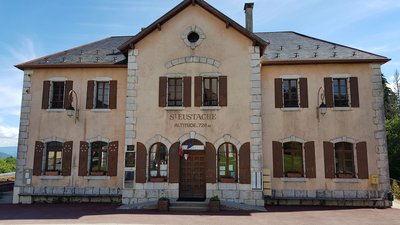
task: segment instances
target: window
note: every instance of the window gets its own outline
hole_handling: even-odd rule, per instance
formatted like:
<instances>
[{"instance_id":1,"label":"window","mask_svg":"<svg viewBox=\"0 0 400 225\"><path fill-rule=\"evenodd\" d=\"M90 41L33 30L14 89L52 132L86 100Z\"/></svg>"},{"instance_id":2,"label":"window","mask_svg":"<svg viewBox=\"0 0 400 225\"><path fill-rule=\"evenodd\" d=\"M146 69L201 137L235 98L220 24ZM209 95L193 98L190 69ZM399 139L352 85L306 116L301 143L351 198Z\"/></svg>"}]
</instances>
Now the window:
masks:
<instances>
[{"instance_id":1,"label":"window","mask_svg":"<svg viewBox=\"0 0 400 225\"><path fill-rule=\"evenodd\" d=\"M90 175L104 175L107 173L108 169L108 143L99 141L97 142L93 142L90 147L91 149L90 156Z\"/></svg>"},{"instance_id":2,"label":"window","mask_svg":"<svg viewBox=\"0 0 400 225\"><path fill-rule=\"evenodd\" d=\"M233 182L237 180L237 151L234 145L230 143L224 143L219 147L218 152L218 180L224 182Z\"/></svg>"},{"instance_id":3,"label":"window","mask_svg":"<svg viewBox=\"0 0 400 225\"><path fill-rule=\"evenodd\" d=\"M57 172L57 175L61 172L62 168L62 153L63 143L54 141L50 142L49 141L46 145L47 154L46 155L46 171L52 171Z\"/></svg>"},{"instance_id":4,"label":"window","mask_svg":"<svg viewBox=\"0 0 400 225\"><path fill-rule=\"evenodd\" d=\"M296 142L285 142L287 143L283 143L284 165L284 175L287 177L302 177L304 176L303 167L303 147L302 143Z\"/></svg>"},{"instance_id":5,"label":"window","mask_svg":"<svg viewBox=\"0 0 400 225\"><path fill-rule=\"evenodd\" d=\"M333 81L333 88L334 106L337 107L349 107L348 87L348 79L346 78L334 78Z\"/></svg>"},{"instance_id":6,"label":"window","mask_svg":"<svg viewBox=\"0 0 400 225\"><path fill-rule=\"evenodd\" d=\"M298 90L298 80L296 79L284 79L283 82L283 87L284 103L284 107L299 107Z\"/></svg>"},{"instance_id":7,"label":"window","mask_svg":"<svg viewBox=\"0 0 400 225\"><path fill-rule=\"evenodd\" d=\"M168 165L168 155L167 148L164 144L160 143L156 143L150 148L149 161L149 165L150 181L166 181L167 177Z\"/></svg>"},{"instance_id":8,"label":"window","mask_svg":"<svg viewBox=\"0 0 400 225\"><path fill-rule=\"evenodd\" d=\"M207 77L203 78L203 106L218 106L218 78L216 77Z\"/></svg>"},{"instance_id":9,"label":"window","mask_svg":"<svg viewBox=\"0 0 400 225\"><path fill-rule=\"evenodd\" d=\"M181 78L168 78L168 106L182 106L183 104L183 79Z\"/></svg>"},{"instance_id":10,"label":"window","mask_svg":"<svg viewBox=\"0 0 400 225\"><path fill-rule=\"evenodd\" d=\"M110 82L106 81L97 81L96 84L96 92L95 99L96 97L95 104L95 108L100 109L108 109L109 107L109 96L110 86Z\"/></svg>"},{"instance_id":11,"label":"window","mask_svg":"<svg viewBox=\"0 0 400 225\"><path fill-rule=\"evenodd\" d=\"M353 144L346 142L339 142L334 145L335 157L335 163L336 177L341 178L354 178L355 176L354 154L353 148Z\"/></svg>"},{"instance_id":12,"label":"window","mask_svg":"<svg viewBox=\"0 0 400 225\"><path fill-rule=\"evenodd\" d=\"M51 87L50 108L53 109L63 109L64 107L64 94L65 82L52 82Z\"/></svg>"}]
</instances>

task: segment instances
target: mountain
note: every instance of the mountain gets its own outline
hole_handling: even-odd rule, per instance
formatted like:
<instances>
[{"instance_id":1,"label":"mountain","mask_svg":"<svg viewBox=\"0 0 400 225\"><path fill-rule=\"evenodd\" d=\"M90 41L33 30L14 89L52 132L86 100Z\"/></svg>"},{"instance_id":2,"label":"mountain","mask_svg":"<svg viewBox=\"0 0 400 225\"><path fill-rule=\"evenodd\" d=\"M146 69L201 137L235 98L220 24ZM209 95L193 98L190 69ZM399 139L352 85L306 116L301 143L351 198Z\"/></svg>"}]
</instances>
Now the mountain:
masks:
<instances>
[{"instance_id":1,"label":"mountain","mask_svg":"<svg viewBox=\"0 0 400 225\"><path fill-rule=\"evenodd\" d=\"M6 158L13 157L11 155L1 152L0 153L0 158Z\"/></svg>"},{"instance_id":2,"label":"mountain","mask_svg":"<svg viewBox=\"0 0 400 225\"><path fill-rule=\"evenodd\" d=\"M0 158L7 158L2 156L4 155L4 156L6 155L14 157L16 157L17 153L17 148L16 146L14 147L0 147ZM4 154L1 154L2 153Z\"/></svg>"}]
</instances>

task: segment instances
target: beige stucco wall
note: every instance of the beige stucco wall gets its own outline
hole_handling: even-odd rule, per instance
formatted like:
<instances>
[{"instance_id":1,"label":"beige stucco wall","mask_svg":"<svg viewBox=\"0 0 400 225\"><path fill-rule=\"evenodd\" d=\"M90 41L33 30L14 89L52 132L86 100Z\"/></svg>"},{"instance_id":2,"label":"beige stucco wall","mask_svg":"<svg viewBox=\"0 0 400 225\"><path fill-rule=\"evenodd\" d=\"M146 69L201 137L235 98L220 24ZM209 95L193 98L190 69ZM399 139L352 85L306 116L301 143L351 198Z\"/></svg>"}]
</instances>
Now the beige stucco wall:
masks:
<instances>
[{"instance_id":1,"label":"beige stucco wall","mask_svg":"<svg viewBox=\"0 0 400 225\"><path fill-rule=\"evenodd\" d=\"M233 28L227 28L225 23L196 5L188 7L166 23L162 25L161 30L156 30L134 46L139 52L137 59L138 68L137 103L137 142L146 142L158 134L166 138L172 143L176 142L183 135L193 131L206 137L207 141L213 143L227 134L236 138L242 143L249 141L251 128L250 119L250 75L251 71L249 49L252 44L250 40L245 37ZM217 110L204 110L194 106L194 77L208 72L215 72L228 77L228 106ZM158 107L158 91L159 77L177 73L192 77L192 107L179 111L171 111ZM170 120L169 116L176 113L191 114L200 114L207 113L216 114L216 120L205 122L212 127L182 128L173 127L176 122L192 123L197 121L184 121ZM206 37L200 46L193 50L186 45L181 38L185 30L192 25L196 25L202 29ZM217 60L221 63L220 67L199 63L188 63L175 66L167 69L165 64L174 59L189 56L202 56Z\"/></svg>"},{"instance_id":2,"label":"beige stucco wall","mask_svg":"<svg viewBox=\"0 0 400 225\"><path fill-rule=\"evenodd\" d=\"M335 182L335 179L325 179L324 167L323 142L342 137L348 137L358 141L356 142L367 141L369 174L378 174L376 149L375 126L373 122L374 114L372 106L373 99L371 78L372 72L371 68L369 64L316 64L312 65L295 65L263 66L262 71L263 109L263 120L264 166L272 170L273 166L272 151L272 141L277 141L291 136L295 136L308 141L315 141L316 165L316 179L309 179L305 182L286 182L280 178L272 178L272 189L313 190L376 190L377 186L371 185L368 180L360 180L355 183L351 183ZM349 74L347 75L358 77L360 104L360 108L354 108L344 111L338 111L330 107L325 116L321 118L319 123L317 117L317 101L319 88L324 86L324 77L329 77L339 74ZM274 96L274 79L279 78L284 75L296 75L308 78L308 92L309 108L304 108L297 111L285 111L275 107Z\"/></svg>"},{"instance_id":3,"label":"beige stucco wall","mask_svg":"<svg viewBox=\"0 0 400 225\"><path fill-rule=\"evenodd\" d=\"M107 138L111 141L119 141L119 146L118 161L122 163L124 155L125 110L126 106L126 68L106 68L80 69L73 68L69 69L35 69L31 77L32 85L30 89L32 96L32 100L29 129L29 138L26 168L32 168L33 164L34 150L35 142L54 137L60 138L66 141L73 141L72 168L72 175L55 180L45 180L34 176L31 184L39 186L96 187L102 186L113 187L122 187L122 180L123 168L119 167L117 177L110 177L104 180L88 180L83 177L78 177L79 147L81 141L86 141L93 138L100 137ZM75 124L74 119L68 117L66 111L58 112L52 112L41 109L42 101L43 81L52 79L56 77L62 77L73 81L73 89L77 92L80 112L79 121ZM106 112L95 112L86 109L87 81L94 80L99 77L106 77L117 81L117 109ZM75 108L75 101L73 105Z\"/></svg>"}]
</instances>

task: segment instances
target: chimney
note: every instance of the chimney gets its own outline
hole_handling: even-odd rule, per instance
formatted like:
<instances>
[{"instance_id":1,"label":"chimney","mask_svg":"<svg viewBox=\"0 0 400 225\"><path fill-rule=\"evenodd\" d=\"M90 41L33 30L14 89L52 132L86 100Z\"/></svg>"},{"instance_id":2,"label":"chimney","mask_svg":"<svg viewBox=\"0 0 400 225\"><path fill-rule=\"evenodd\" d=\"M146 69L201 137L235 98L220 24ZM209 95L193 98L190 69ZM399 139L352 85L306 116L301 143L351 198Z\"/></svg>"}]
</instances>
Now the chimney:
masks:
<instances>
[{"instance_id":1,"label":"chimney","mask_svg":"<svg viewBox=\"0 0 400 225\"><path fill-rule=\"evenodd\" d=\"M253 32L253 11L254 3L245 3L244 7L246 19L246 29L251 32Z\"/></svg>"}]
</instances>

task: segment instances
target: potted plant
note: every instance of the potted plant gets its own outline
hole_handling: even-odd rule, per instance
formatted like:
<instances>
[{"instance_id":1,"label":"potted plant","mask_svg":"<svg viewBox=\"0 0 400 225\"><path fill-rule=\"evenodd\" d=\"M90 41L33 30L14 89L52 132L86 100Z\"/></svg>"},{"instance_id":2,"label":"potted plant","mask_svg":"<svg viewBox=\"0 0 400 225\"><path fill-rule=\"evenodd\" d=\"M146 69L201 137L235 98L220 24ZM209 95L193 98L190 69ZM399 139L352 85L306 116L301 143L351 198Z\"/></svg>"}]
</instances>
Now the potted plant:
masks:
<instances>
[{"instance_id":1,"label":"potted plant","mask_svg":"<svg viewBox=\"0 0 400 225\"><path fill-rule=\"evenodd\" d=\"M165 180L165 178L163 177L150 177L150 182L164 182Z\"/></svg>"},{"instance_id":2,"label":"potted plant","mask_svg":"<svg viewBox=\"0 0 400 225\"><path fill-rule=\"evenodd\" d=\"M158 210L161 211L169 211L169 198L165 197L160 197L158 200Z\"/></svg>"},{"instance_id":3,"label":"potted plant","mask_svg":"<svg viewBox=\"0 0 400 225\"><path fill-rule=\"evenodd\" d=\"M212 212L219 212L220 210L220 200L218 196L219 195L214 195L216 196L211 197L209 203L209 210Z\"/></svg>"},{"instance_id":4,"label":"potted plant","mask_svg":"<svg viewBox=\"0 0 400 225\"><path fill-rule=\"evenodd\" d=\"M290 171L286 173L287 177L292 178L298 178L303 177L302 173L293 171Z\"/></svg>"},{"instance_id":5,"label":"potted plant","mask_svg":"<svg viewBox=\"0 0 400 225\"><path fill-rule=\"evenodd\" d=\"M225 183L234 183L236 179L232 177L228 176L223 176L220 178L220 182Z\"/></svg>"},{"instance_id":6,"label":"potted plant","mask_svg":"<svg viewBox=\"0 0 400 225\"><path fill-rule=\"evenodd\" d=\"M60 172L58 171L45 171L45 175L50 176L56 176L60 175Z\"/></svg>"},{"instance_id":7,"label":"potted plant","mask_svg":"<svg viewBox=\"0 0 400 225\"><path fill-rule=\"evenodd\" d=\"M337 175L336 173L337 177L338 178L353 178L353 173L348 171L338 171Z\"/></svg>"}]
</instances>

